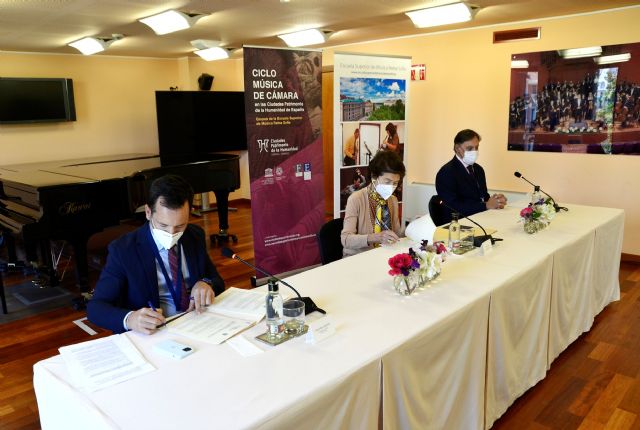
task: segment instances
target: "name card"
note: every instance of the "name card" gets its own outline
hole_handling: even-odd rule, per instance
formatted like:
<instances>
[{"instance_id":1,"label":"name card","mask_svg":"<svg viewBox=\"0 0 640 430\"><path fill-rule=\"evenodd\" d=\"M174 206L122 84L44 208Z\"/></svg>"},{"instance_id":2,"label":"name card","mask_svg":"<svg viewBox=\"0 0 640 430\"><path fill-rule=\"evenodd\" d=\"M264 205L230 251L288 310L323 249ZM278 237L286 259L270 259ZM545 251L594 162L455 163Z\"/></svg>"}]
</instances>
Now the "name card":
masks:
<instances>
[{"instance_id":1,"label":"name card","mask_svg":"<svg viewBox=\"0 0 640 430\"><path fill-rule=\"evenodd\" d=\"M306 336L306 343L315 344L329 337L335 333L335 326L333 321L329 316L325 316L308 324L309 327Z\"/></svg>"},{"instance_id":2,"label":"name card","mask_svg":"<svg viewBox=\"0 0 640 430\"><path fill-rule=\"evenodd\" d=\"M486 239L481 245L482 253L483 255L487 255L491 253L493 250L493 245L491 239Z\"/></svg>"}]
</instances>

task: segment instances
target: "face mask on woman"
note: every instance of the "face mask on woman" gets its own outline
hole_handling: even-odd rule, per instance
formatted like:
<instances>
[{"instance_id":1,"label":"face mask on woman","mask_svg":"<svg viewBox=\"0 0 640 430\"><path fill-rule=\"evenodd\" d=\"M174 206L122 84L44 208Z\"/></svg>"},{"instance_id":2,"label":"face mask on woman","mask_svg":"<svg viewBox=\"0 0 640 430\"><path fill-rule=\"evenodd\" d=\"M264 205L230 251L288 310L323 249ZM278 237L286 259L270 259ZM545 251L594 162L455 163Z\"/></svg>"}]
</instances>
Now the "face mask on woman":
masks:
<instances>
[{"instance_id":1,"label":"face mask on woman","mask_svg":"<svg viewBox=\"0 0 640 430\"><path fill-rule=\"evenodd\" d=\"M389 184L381 184L376 182L376 184L375 188L377 193L385 200L386 200L392 195L396 188L396 186Z\"/></svg>"}]
</instances>

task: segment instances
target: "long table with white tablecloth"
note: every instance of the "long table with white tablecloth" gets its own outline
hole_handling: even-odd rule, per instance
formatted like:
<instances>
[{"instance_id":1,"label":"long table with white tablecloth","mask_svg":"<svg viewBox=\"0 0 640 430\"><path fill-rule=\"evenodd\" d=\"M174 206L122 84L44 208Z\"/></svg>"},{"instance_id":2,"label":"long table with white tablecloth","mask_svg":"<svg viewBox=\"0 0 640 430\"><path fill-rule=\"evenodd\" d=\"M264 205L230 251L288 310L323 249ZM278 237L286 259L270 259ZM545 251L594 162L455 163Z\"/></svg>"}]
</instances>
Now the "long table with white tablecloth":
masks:
<instances>
[{"instance_id":1,"label":"long table with white tablecloth","mask_svg":"<svg viewBox=\"0 0 640 430\"><path fill-rule=\"evenodd\" d=\"M328 311L336 327L335 335L317 344L307 344L302 337L275 347L261 346L265 353L244 358L228 345L211 345L182 338L163 330L151 337L128 332L127 336L157 370L120 384L91 393L77 389L60 355L41 361L34 366L34 384L43 428L85 429L116 428L290 428L313 429L354 428L423 429L487 429L525 391L544 377L553 360L583 332L590 328L595 316L609 303L619 298L618 275L624 218L623 210L570 205L570 212L558 214L548 228L534 235L527 235L518 221L520 205L511 203L505 210L483 212L473 219L498 231L497 235L505 240L484 256L478 249L463 256L452 256L443 265L442 275L428 287L404 298L395 292L387 265L388 258L411 245L408 239L390 247L382 247L289 277L287 281ZM194 346L197 352L179 362L154 353L152 345L168 337ZM242 333L249 340L265 329L263 323Z\"/></svg>"}]
</instances>

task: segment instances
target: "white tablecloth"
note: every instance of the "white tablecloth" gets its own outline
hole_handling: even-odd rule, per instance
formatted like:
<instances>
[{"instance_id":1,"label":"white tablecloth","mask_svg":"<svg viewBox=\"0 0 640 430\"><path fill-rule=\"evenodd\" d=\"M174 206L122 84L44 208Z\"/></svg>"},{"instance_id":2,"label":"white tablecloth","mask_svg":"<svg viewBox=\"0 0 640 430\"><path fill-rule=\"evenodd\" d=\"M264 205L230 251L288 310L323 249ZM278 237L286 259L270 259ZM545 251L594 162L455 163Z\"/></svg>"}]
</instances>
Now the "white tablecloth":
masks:
<instances>
[{"instance_id":1,"label":"white tablecloth","mask_svg":"<svg viewBox=\"0 0 640 430\"><path fill-rule=\"evenodd\" d=\"M560 214L548 229L532 236L525 234L517 220L518 207L478 214L477 221L499 230L497 236L506 239L485 257L478 251L448 260L434 285L407 298L395 294L386 261L391 256L406 249L407 243L371 251L293 276L287 280L329 312L336 325L336 335L316 345L308 345L300 338L245 359L226 344L215 346L182 339L163 331L153 336L127 335L157 370L143 376L91 394L77 390L59 355L34 365L34 383L43 428L174 428L179 425L185 428L378 428L380 414L384 428L488 428L520 394L543 378L552 359L592 323L594 316L620 293L617 279L622 237L623 211L570 205L570 212ZM152 345L166 338L174 338L195 347L196 353L179 362L154 354ZM262 324L244 335L250 339L264 329Z\"/></svg>"}]
</instances>

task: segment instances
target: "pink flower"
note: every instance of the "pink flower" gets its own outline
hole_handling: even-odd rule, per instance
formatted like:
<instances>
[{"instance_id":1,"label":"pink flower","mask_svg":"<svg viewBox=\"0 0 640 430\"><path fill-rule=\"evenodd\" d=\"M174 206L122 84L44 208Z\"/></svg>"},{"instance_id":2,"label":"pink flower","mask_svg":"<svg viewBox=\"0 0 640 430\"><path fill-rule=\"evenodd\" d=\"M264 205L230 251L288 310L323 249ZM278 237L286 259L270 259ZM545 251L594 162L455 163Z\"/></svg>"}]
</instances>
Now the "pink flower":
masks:
<instances>
[{"instance_id":1,"label":"pink flower","mask_svg":"<svg viewBox=\"0 0 640 430\"><path fill-rule=\"evenodd\" d=\"M413 262L413 258L409 254L405 253L401 253L389 258L388 263L391 268L388 273L393 276L401 275L408 276L409 271L412 267Z\"/></svg>"},{"instance_id":2,"label":"pink flower","mask_svg":"<svg viewBox=\"0 0 640 430\"><path fill-rule=\"evenodd\" d=\"M530 207L525 207L520 211L520 215L522 218L526 218L531 216L533 212L533 209Z\"/></svg>"}]
</instances>

